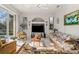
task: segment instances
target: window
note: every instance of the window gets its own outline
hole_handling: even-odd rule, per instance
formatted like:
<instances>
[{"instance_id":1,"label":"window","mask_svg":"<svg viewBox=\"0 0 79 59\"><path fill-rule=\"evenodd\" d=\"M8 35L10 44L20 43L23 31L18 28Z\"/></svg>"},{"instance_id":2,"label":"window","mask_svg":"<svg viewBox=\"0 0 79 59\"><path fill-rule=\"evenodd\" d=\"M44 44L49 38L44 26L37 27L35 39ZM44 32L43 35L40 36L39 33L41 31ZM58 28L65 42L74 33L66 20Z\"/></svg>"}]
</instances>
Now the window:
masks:
<instances>
[{"instance_id":1,"label":"window","mask_svg":"<svg viewBox=\"0 0 79 59\"><path fill-rule=\"evenodd\" d=\"M13 35L13 18L14 18L12 14L11 16L9 13L9 35Z\"/></svg>"},{"instance_id":2,"label":"window","mask_svg":"<svg viewBox=\"0 0 79 59\"><path fill-rule=\"evenodd\" d=\"M14 29L14 24L15 20L14 19L14 15L10 13L5 9L1 7L0 8L0 36L3 35L13 35Z\"/></svg>"},{"instance_id":3,"label":"window","mask_svg":"<svg viewBox=\"0 0 79 59\"><path fill-rule=\"evenodd\" d=\"M5 16L4 18L0 18L0 35L6 35L7 25L6 27L6 23L7 21Z\"/></svg>"},{"instance_id":4,"label":"window","mask_svg":"<svg viewBox=\"0 0 79 59\"><path fill-rule=\"evenodd\" d=\"M0 35L6 35L7 33L7 25L6 27L7 23L7 20L8 14L6 10L0 7Z\"/></svg>"}]
</instances>

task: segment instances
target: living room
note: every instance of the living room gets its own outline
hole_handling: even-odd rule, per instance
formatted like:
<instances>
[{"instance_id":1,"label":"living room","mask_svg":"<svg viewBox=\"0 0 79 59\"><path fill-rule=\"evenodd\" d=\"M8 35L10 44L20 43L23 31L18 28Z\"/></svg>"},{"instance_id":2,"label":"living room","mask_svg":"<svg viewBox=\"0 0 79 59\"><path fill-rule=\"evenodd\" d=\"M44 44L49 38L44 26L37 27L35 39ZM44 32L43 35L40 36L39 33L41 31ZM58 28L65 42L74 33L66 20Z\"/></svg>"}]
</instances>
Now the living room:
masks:
<instances>
[{"instance_id":1,"label":"living room","mask_svg":"<svg viewBox=\"0 0 79 59\"><path fill-rule=\"evenodd\" d=\"M78 32L79 28L78 23L79 25L78 15L79 17L79 9L78 11L79 7L78 8L79 4L1 4L0 7L0 25L1 23L0 28L0 54L78 54L79 52L79 34ZM33 42L31 41L35 41L37 43L32 44ZM37 47L38 45L42 45L38 47ZM39 40L40 44L38 42Z\"/></svg>"}]
</instances>

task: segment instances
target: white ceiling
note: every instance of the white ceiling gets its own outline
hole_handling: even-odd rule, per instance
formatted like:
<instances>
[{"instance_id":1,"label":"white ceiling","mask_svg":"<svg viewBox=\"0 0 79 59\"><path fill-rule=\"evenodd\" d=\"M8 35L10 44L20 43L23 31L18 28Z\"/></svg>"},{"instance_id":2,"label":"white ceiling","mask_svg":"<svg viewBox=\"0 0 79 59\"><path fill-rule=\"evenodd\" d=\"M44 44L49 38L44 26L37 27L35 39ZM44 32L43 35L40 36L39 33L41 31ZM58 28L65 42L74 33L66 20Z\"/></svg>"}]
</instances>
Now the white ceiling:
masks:
<instances>
[{"instance_id":1,"label":"white ceiling","mask_svg":"<svg viewBox=\"0 0 79 59\"><path fill-rule=\"evenodd\" d=\"M17 10L22 13L52 13L56 11L57 7L61 6L62 5L52 4L11 4L11 6L15 8Z\"/></svg>"}]
</instances>

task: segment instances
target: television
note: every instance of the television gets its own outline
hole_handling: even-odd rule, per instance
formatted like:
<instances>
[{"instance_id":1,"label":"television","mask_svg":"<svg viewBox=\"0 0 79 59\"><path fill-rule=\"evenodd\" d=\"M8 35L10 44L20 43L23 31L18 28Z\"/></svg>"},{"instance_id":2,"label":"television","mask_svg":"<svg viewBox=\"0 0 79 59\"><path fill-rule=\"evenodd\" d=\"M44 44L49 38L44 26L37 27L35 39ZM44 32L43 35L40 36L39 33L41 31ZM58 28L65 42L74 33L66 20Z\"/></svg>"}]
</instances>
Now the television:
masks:
<instances>
[{"instance_id":1,"label":"television","mask_svg":"<svg viewBox=\"0 0 79 59\"><path fill-rule=\"evenodd\" d=\"M32 25L32 32L44 32L44 25Z\"/></svg>"}]
</instances>

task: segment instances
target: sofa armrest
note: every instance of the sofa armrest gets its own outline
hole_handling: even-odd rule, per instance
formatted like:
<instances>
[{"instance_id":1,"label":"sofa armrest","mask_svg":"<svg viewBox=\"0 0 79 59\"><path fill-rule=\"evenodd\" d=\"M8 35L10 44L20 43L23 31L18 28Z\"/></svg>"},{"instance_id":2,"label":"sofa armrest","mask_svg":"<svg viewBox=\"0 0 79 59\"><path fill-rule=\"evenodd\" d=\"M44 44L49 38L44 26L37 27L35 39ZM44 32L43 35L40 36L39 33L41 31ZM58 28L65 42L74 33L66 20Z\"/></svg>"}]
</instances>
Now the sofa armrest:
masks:
<instances>
[{"instance_id":1,"label":"sofa armrest","mask_svg":"<svg viewBox=\"0 0 79 59\"><path fill-rule=\"evenodd\" d=\"M3 45L0 49L0 53L6 54L15 53L16 53L16 41L12 41L12 42L4 44Z\"/></svg>"},{"instance_id":2,"label":"sofa armrest","mask_svg":"<svg viewBox=\"0 0 79 59\"><path fill-rule=\"evenodd\" d=\"M11 41L13 42L6 43L2 45L2 48L6 48L4 47L9 46L13 43L15 43L15 41Z\"/></svg>"}]
</instances>

